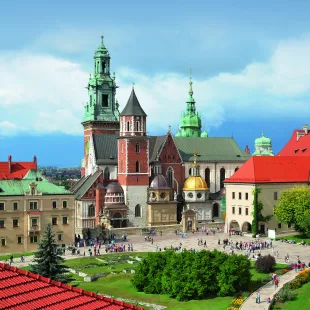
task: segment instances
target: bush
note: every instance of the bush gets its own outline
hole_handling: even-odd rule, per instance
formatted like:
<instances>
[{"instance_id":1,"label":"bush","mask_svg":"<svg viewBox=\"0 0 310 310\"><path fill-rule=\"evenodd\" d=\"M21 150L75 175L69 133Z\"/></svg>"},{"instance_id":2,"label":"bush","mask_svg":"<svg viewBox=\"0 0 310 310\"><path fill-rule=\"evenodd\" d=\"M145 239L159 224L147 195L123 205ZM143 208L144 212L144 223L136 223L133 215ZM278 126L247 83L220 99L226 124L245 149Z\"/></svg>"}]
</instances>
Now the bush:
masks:
<instances>
[{"instance_id":1,"label":"bush","mask_svg":"<svg viewBox=\"0 0 310 310\"><path fill-rule=\"evenodd\" d=\"M255 263L255 268L258 272L269 273L269 272L273 271L274 268L276 263L274 257L270 255L266 255L268 256L259 257Z\"/></svg>"},{"instance_id":2,"label":"bush","mask_svg":"<svg viewBox=\"0 0 310 310\"><path fill-rule=\"evenodd\" d=\"M300 279L297 278L291 281L292 282L287 283L289 289L294 290L300 288L302 285L302 283Z\"/></svg>"},{"instance_id":3,"label":"bush","mask_svg":"<svg viewBox=\"0 0 310 310\"><path fill-rule=\"evenodd\" d=\"M308 269L306 269L302 271L297 275L296 279L299 279L300 280L302 284L308 283L310 280L310 270Z\"/></svg>"},{"instance_id":4,"label":"bush","mask_svg":"<svg viewBox=\"0 0 310 310\"><path fill-rule=\"evenodd\" d=\"M250 268L250 262L246 256L238 255L230 255L214 250L213 252L204 250L197 253L189 251L185 251L178 253L169 250L164 252L150 253L138 266L134 275L132 282L134 286L137 290L145 293L160 294L167 294L171 297L181 301L196 299L202 299L210 295L224 296L234 294L240 291L244 291L249 285L251 279Z\"/></svg>"},{"instance_id":5,"label":"bush","mask_svg":"<svg viewBox=\"0 0 310 310\"><path fill-rule=\"evenodd\" d=\"M282 287L279 292L276 294L275 299L277 301L283 303L290 300L294 300L296 297L296 293L295 293L290 289L286 287Z\"/></svg>"}]
</instances>

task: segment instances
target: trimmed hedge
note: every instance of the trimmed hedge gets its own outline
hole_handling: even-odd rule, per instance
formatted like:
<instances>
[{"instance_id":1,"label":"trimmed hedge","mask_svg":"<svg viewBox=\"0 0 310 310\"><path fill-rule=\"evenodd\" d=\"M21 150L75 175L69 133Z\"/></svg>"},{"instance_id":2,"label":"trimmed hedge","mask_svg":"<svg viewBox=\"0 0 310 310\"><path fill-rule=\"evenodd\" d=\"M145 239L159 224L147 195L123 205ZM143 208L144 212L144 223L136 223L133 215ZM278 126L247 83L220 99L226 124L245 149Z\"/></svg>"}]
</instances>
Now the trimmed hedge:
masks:
<instances>
[{"instance_id":1,"label":"trimmed hedge","mask_svg":"<svg viewBox=\"0 0 310 310\"><path fill-rule=\"evenodd\" d=\"M230 255L217 251L201 251L197 253L190 251L184 251L179 253L169 250L170 251L150 253L138 266L132 282L135 288L139 291L151 294L167 294L171 297L181 301L195 299L202 299L208 296L221 296L232 295L237 292L247 289L251 281L250 266L250 262L246 256L238 255Z\"/></svg>"}]
</instances>

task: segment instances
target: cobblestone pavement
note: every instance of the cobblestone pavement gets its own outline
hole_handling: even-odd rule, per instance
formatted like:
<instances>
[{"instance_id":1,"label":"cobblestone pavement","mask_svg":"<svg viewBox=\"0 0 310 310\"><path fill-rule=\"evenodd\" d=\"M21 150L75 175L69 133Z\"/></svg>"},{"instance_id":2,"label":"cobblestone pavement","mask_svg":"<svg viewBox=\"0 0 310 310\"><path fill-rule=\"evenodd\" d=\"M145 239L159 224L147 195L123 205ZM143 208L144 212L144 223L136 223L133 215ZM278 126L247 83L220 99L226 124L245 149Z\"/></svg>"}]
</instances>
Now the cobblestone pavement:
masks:
<instances>
[{"instance_id":1,"label":"cobblestone pavement","mask_svg":"<svg viewBox=\"0 0 310 310\"><path fill-rule=\"evenodd\" d=\"M156 251L156 247L163 249L166 247L178 247L182 242L182 248L191 249L199 249L197 250L206 249L211 250L216 249L224 252L222 241L226 238L235 242L238 241L249 241L254 239L249 236L233 236L229 237L227 234L221 233L217 233L213 236L201 232L193 234L188 232L186 238L182 238L181 235L176 235L171 233L165 234L162 236L153 236L154 243L144 241L144 236L128 236L128 240L125 244L129 243L133 245L134 252L151 252ZM308 265L310 261L310 247L306 247L301 245L283 243L280 241L273 241L274 248L274 252L270 249L264 249L261 251L262 255L273 254L277 251L280 252L276 262L284 263L284 256L288 254L291 262L295 263L297 260L297 256L299 256L301 261L306 263ZM31 262L34 256L27 256L24 263L20 263L18 259L14 259L13 266L22 267L28 266ZM203 241L207 240L207 248L198 245L197 239L202 239ZM67 251L65 257L67 259L74 259L78 257L70 254L71 252ZM88 247L80 248L82 254L84 248L87 256ZM246 253L246 251L235 250L235 253ZM105 253L103 249L101 249L101 254L104 255ZM260 238L260 240L270 240L267 238ZM225 252L229 253L229 247L227 247ZM222 244L218 245L218 240L219 238Z\"/></svg>"}]
</instances>

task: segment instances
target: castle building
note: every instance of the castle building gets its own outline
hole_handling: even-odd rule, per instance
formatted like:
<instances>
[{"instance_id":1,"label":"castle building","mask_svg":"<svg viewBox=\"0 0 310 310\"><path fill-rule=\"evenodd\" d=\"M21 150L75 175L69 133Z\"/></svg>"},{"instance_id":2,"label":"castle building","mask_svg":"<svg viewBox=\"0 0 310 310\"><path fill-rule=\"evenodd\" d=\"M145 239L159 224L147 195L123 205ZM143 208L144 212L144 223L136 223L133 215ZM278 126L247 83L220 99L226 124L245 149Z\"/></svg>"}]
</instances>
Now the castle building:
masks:
<instances>
[{"instance_id":1,"label":"castle building","mask_svg":"<svg viewBox=\"0 0 310 310\"><path fill-rule=\"evenodd\" d=\"M170 126L167 133L157 136L151 136L147 134L147 116L133 87L127 103L120 114L118 110L119 106L116 99L116 91L115 76L110 78L110 56L102 41L95 55L95 71L88 83L89 101L85 106L83 125L84 129L84 157L82 161L82 178L72 189L76 198L77 221L79 222L79 229L91 228L106 223L113 227L111 220L114 215L110 213L110 220L107 220L107 204L104 199L96 200L97 187L107 188L110 182L116 182L122 187L123 191L124 202L119 204L119 211L116 206L112 211L118 214L121 225L145 227L160 222L151 217L154 202L149 195L150 191L160 196L161 187L157 193L151 186L154 177L161 186L165 183L162 178L158 176L158 166L160 162L161 174L165 179L172 193L164 199L166 207L171 201L171 208L177 202L176 221L181 223L184 201L182 197L184 180L192 176L199 176L205 182L207 191L205 203L211 205L219 203L221 196L221 190L224 186L224 180L234 174L250 156L248 152L241 150L233 138L225 138L209 137L206 131L202 132L201 116L196 109L196 103L193 97L193 83L191 77L189 84L189 97L186 103L186 112L182 113L179 132L173 137ZM221 217L220 210L209 213L202 213L201 219L213 220ZM192 168L194 157L199 168ZM95 209L95 214L89 211L90 206ZM169 222L174 222L173 216L169 217ZM127 214L124 210L124 204L127 208ZM163 219L162 224L167 222Z\"/></svg>"},{"instance_id":2,"label":"castle building","mask_svg":"<svg viewBox=\"0 0 310 310\"><path fill-rule=\"evenodd\" d=\"M274 156L274 154L272 151L272 144L271 139L264 136L264 131L262 131L262 136L259 138L255 139L255 150L253 154L251 155L256 156Z\"/></svg>"}]
</instances>

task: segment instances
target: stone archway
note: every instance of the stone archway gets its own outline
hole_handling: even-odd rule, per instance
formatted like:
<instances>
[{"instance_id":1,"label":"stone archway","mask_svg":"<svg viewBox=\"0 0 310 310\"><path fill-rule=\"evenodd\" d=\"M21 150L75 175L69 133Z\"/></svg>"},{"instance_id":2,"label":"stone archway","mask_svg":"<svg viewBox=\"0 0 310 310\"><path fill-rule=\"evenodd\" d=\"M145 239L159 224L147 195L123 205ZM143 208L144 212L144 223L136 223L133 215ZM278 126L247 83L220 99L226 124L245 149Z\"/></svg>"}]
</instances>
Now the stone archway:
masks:
<instances>
[{"instance_id":1,"label":"stone archway","mask_svg":"<svg viewBox=\"0 0 310 310\"><path fill-rule=\"evenodd\" d=\"M183 232L195 230L193 231L196 231L196 219L197 221L196 215L196 211L192 210L188 210L182 213L182 224Z\"/></svg>"},{"instance_id":2,"label":"stone archway","mask_svg":"<svg viewBox=\"0 0 310 310\"><path fill-rule=\"evenodd\" d=\"M122 216L120 212L117 212L113 214L113 218L111 219L111 223L114 229L115 228L121 228L122 225L121 224L122 221L121 220Z\"/></svg>"},{"instance_id":3,"label":"stone archway","mask_svg":"<svg viewBox=\"0 0 310 310\"><path fill-rule=\"evenodd\" d=\"M217 218L219 218L220 211L219 210L220 207L218 203L214 203L212 207L212 219Z\"/></svg>"},{"instance_id":4,"label":"stone archway","mask_svg":"<svg viewBox=\"0 0 310 310\"><path fill-rule=\"evenodd\" d=\"M252 225L248 222L244 222L242 225L242 232L250 233L252 230Z\"/></svg>"},{"instance_id":5,"label":"stone archway","mask_svg":"<svg viewBox=\"0 0 310 310\"><path fill-rule=\"evenodd\" d=\"M229 230L233 230L240 231L240 227L239 223L235 220L231 220L229 223Z\"/></svg>"}]
</instances>

